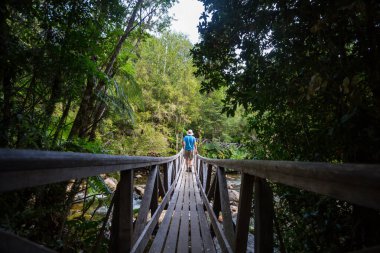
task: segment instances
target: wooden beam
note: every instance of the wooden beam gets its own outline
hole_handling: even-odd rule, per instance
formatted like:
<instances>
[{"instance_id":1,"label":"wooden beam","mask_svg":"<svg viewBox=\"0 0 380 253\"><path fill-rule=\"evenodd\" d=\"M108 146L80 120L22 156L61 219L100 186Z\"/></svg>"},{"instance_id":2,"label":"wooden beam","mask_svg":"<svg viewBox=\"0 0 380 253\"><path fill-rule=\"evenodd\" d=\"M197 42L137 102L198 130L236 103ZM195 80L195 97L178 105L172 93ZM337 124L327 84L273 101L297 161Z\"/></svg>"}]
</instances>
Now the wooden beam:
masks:
<instances>
[{"instance_id":1,"label":"wooden beam","mask_svg":"<svg viewBox=\"0 0 380 253\"><path fill-rule=\"evenodd\" d=\"M120 180L118 184L117 189L114 196L115 200L114 205L112 222L111 233L111 243L110 247L113 252L127 252L131 249L132 245L133 229L133 189L134 191L133 182L133 171L122 171L120 176Z\"/></svg>"},{"instance_id":2,"label":"wooden beam","mask_svg":"<svg viewBox=\"0 0 380 253\"><path fill-rule=\"evenodd\" d=\"M208 192L210 188L210 184L212 172L212 166L211 164L207 164L207 174L206 183L205 192Z\"/></svg>"},{"instance_id":3,"label":"wooden beam","mask_svg":"<svg viewBox=\"0 0 380 253\"><path fill-rule=\"evenodd\" d=\"M207 170L208 172L207 165L207 164L203 162L202 163L202 186L205 190L206 186L207 178L208 175Z\"/></svg>"},{"instance_id":4,"label":"wooden beam","mask_svg":"<svg viewBox=\"0 0 380 253\"><path fill-rule=\"evenodd\" d=\"M239 202L237 221L236 231L235 248L235 252L246 252L247 248L247 245L249 229L251 213L253 193L254 180L254 176L249 175L245 174L241 174L241 182Z\"/></svg>"},{"instance_id":5,"label":"wooden beam","mask_svg":"<svg viewBox=\"0 0 380 253\"><path fill-rule=\"evenodd\" d=\"M205 207L206 207L208 214L210 218L211 224L219 243L222 250L222 252L232 253L233 251L222 229L219 225L219 223L214 211L209 202L204 191L200 186L200 182L198 177L196 177L197 183L200 190L201 196Z\"/></svg>"},{"instance_id":6,"label":"wooden beam","mask_svg":"<svg viewBox=\"0 0 380 253\"><path fill-rule=\"evenodd\" d=\"M211 201L212 198L213 200L213 195L215 191L217 178L216 173L212 179L212 181L208 191L207 192L207 198Z\"/></svg>"},{"instance_id":7,"label":"wooden beam","mask_svg":"<svg viewBox=\"0 0 380 253\"><path fill-rule=\"evenodd\" d=\"M173 182L176 177L177 173L176 172L178 164L178 158L172 162L174 162L174 163L172 171L172 180Z\"/></svg>"},{"instance_id":8,"label":"wooden beam","mask_svg":"<svg viewBox=\"0 0 380 253\"><path fill-rule=\"evenodd\" d=\"M160 205L156 211L153 215L151 219L142 232L131 250L131 253L138 252L144 252L144 250L149 241L151 235L158 222L158 220L162 212L169 201L172 194L175 188L177 191L180 185L179 179L180 181L180 176L176 178L163 199ZM160 228L161 230L161 225Z\"/></svg>"},{"instance_id":9,"label":"wooden beam","mask_svg":"<svg viewBox=\"0 0 380 253\"><path fill-rule=\"evenodd\" d=\"M173 161L169 163L168 170L168 180L167 184L168 190L171 186L173 181L174 181L172 176L173 172L173 169L174 161Z\"/></svg>"},{"instance_id":10,"label":"wooden beam","mask_svg":"<svg viewBox=\"0 0 380 253\"><path fill-rule=\"evenodd\" d=\"M158 183L160 176L159 166L157 164L156 166L157 170L156 177L154 184L152 195L151 201L150 205L151 215L152 216L154 212L155 212L158 207L158 200L159 194Z\"/></svg>"},{"instance_id":11,"label":"wooden beam","mask_svg":"<svg viewBox=\"0 0 380 253\"><path fill-rule=\"evenodd\" d=\"M352 203L376 209L380 209L380 164L337 164L325 163L305 162L252 160L239 160L217 159L210 159L198 156L200 160L215 165L233 169L240 172L267 179L274 182L281 183L298 188L321 194L327 195L337 199L345 200Z\"/></svg>"},{"instance_id":12,"label":"wooden beam","mask_svg":"<svg viewBox=\"0 0 380 253\"><path fill-rule=\"evenodd\" d=\"M15 253L23 252L34 253L53 253L57 251L55 251L50 249L21 237L11 233L1 230L0 231L0 252Z\"/></svg>"},{"instance_id":13,"label":"wooden beam","mask_svg":"<svg viewBox=\"0 0 380 253\"><path fill-rule=\"evenodd\" d=\"M140 235L144 228L147 220L147 216L151 205L152 196L154 191L154 186L156 181L157 169L158 171L157 166L152 166L147 182L147 183L144 194L142 200L139 213L136 221L135 222L135 226L133 236L133 242L137 242L136 241Z\"/></svg>"},{"instance_id":14,"label":"wooden beam","mask_svg":"<svg viewBox=\"0 0 380 253\"><path fill-rule=\"evenodd\" d=\"M197 205L196 207L200 224L200 228L202 236L204 248L204 252L210 253L214 253L216 252L215 248L214 243L211 236L209 224L206 217L205 210L206 210L204 205L201 199L200 193L201 189L197 186L197 182L196 178L195 173L192 173L194 188L194 192L196 200Z\"/></svg>"},{"instance_id":15,"label":"wooden beam","mask_svg":"<svg viewBox=\"0 0 380 253\"><path fill-rule=\"evenodd\" d=\"M157 176L158 186L158 190L159 196L163 197L162 198L164 197L166 193L166 189L164 187L165 184L163 182L160 174L158 171ZM165 169L164 170L165 172Z\"/></svg>"},{"instance_id":16,"label":"wooden beam","mask_svg":"<svg viewBox=\"0 0 380 253\"><path fill-rule=\"evenodd\" d=\"M163 184L165 191L168 191L169 187L170 189L169 178L168 171L170 164L171 163L166 163L168 164L163 164L163 176L164 176L163 180Z\"/></svg>"},{"instance_id":17,"label":"wooden beam","mask_svg":"<svg viewBox=\"0 0 380 253\"><path fill-rule=\"evenodd\" d=\"M230 206L228 191L224 168L222 167L221 167L217 169L218 183L220 195L220 202L222 211L223 221L223 225L224 231L231 247L234 248L235 246L235 233L234 226L231 213Z\"/></svg>"},{"instance_id":18,"label":"wooden beam","mask_svg":"<svg viewBox=\"0 0 380 253\"><path fill-rule=\"evenodd\" d=\"M271 189L269 185L266 180L258 177L256 177L255 180L255 231L254 235L255 241L254 245L255 249L255 252L266 253L273 253L273 218L274 214L273 199L273 194Z\"/></svg>"},{"instance_id":19,"label":"wooden beam","mask_svg":"<svg viewBox=\"0 0 380 253\"><path fill-rule=\"evenodd\" d=\"M149 252L155 253L156 252L161 252L164 246L168 230L171 223L171 220L173 213L178 201L180 190L183 186L184 180L182 180L184 175L184 173L179 173L178 176L179 179L177 183L173 183L172 188L175 184L175 190L168 206L168 208L163 220L159 227L159 229L153 242L149 250ZM139 252L141 251L136 251Z\"/></svg>"},{"instance_id":20,"label":"wooden beam","mask_svg":"<svg viewBox=\"0 0 380 253\"><path fill-rule=\"evenodd\" d=\"M201 184L201 187L203 187L203 177L204 179L203 170L203 164L204 166L203 162L200 162L199 164L199 168L198 172L199 172L198 176L200 180Z\"/></svg>"},{"instance_id":21,"label":"wooden beam","mask_svg":"<svg viewBox=\"0 0 380 253\"><path fill-rule=\"evenodd\" d=\"M197 167L197 172L198 178L200 173L200 168L201 160L200 159L196 159Z\"/></svg>"},{"instance_id":22,"label":"wooden beam","mask_svg":"<svg viewBox=\"0 0 380 253\"><path fill-rule=\"evenodd\" d=\"M0 149L0 192L15 190L24 188L52 183L60 182L76 178L84 178L101 174L125 170L130 170L147 166L166 163L179 157L181 153L171 157L162 157L121 156L83 153L65 152L25 150L20 150Z\"/></svg>"},{"instance_id":23,"label":"wooden beam","mask_svg":"<svg viewBox=\"0 0 380 253\"><path fill-rule=\"evenodd\" d=\"M221 210L220 190L219 185L217 173L216 172L215 179L215 186L213 196L213 208L214 214L215 214L217 218L219 218L219 214Z\"/></svg>"}]
</instances>

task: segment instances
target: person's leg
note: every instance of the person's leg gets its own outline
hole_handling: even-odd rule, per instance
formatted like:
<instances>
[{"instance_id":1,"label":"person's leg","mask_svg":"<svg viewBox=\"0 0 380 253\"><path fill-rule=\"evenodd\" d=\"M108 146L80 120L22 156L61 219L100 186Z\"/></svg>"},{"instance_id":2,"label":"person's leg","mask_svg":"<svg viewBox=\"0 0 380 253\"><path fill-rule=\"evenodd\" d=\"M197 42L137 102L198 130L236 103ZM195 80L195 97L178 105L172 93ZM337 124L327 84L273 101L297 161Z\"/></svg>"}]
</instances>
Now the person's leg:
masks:
<instances>
[{"instance_id":1,"label":"person's leg","mask_svg":"<svg viewBox=\"0 0 380 253\"><path fill-rule=\"evenodd\" d=\"M192 167L193 161L193 151L190 151L189 158L189 167Z\"/></svg>"},{"instance_id":2,"label":"person's leg","mask_svg":"<svg viewBox=\"0 0 380 253\"><path fill-rule=\"evenodd\" d=\"M191 157L190 156L191 152L189 151L185 151L185 161L186 169L188 172L190 165L190 161Z\"/></svg>"}]
</instances>

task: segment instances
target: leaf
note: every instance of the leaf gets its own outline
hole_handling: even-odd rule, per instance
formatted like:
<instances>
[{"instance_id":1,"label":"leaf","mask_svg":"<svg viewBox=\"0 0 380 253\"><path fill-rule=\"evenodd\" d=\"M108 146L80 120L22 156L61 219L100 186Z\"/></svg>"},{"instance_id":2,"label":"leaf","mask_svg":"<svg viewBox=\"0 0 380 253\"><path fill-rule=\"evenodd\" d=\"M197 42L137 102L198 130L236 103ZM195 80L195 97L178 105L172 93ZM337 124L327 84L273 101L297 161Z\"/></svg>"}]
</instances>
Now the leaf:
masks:
<instances>
[{"instance_id":1,"label":"leaf","mask_svg":"<svg viewBox=\"0 0 380 253\"><path fill-rule=\"evenodd\" d=\"M99 176L96 176L88 178L88 182L90 189L93 193L102 194L112 194L112 192L105 183L103 178Z\"/></svg>"}]
</instances>

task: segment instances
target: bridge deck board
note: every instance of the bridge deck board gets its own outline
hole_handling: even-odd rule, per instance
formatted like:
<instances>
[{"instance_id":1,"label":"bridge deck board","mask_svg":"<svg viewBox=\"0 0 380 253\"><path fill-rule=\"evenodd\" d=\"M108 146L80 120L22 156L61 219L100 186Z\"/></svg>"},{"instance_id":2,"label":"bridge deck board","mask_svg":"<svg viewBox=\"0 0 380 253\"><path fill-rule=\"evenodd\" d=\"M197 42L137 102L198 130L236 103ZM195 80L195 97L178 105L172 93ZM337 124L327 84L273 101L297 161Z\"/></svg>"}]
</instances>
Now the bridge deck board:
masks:
<instances>
[{"instance_id":1,"label":"bridge deck board","mask_svg":"<svg viewBox=\"0 0 380 253\"><path fill-rule=\"evenodd\" d=\"M164 218L148 252L215 252L215 248L208 225L206 215L204 211L202 199L200 198L198 185L195 179L194 169L192 172L187 172L183 170L180 180L179 180L172 198L170 202Z\"/></svg>"}]
</instances>

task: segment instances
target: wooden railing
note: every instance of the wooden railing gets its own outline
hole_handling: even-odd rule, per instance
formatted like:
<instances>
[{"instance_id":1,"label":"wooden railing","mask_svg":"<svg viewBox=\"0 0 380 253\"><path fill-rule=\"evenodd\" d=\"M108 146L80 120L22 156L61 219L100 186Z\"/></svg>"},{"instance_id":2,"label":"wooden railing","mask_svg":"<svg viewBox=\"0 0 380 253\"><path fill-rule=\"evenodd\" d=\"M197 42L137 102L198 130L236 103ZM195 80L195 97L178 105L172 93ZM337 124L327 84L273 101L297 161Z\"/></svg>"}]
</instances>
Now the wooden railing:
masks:
<instances>
[{"instance_id":1,"label":"wooden railing","mask_svg":"<svg viewBox=\"0 0 380 253\"><path fill-rule=\"evenodd\" d=\"M275 161L229 160L210 159L196 156L197 183L214 232L223 252L246 252L252 201L254 201L255 218L255 252L273 252L273 195L268 181L280 183L343 200L369 208L380 209L380 165L339 164ZM171 157L142 157L99 155L78 153L0 149L0 192L4 192L51 183L66 181L75 178L84 178L105 173L120 171L121 177L108 212L113 211L110 252L143 252L151 237L163 209L167 207L177 181L183 160L181 152ZM0 252L9 252L9 248L14 252L51 252L53 251L9 233L0 230ZM232 169L241 172L241 185L237 221L233 222L230 209L225 168ZM133 174L135 169L148 168L149 174L140 209L137 218L133 220ZM104 226L99 233L97 242L102 240ZM220 223L217 218L221 212L224 222ZM148 212L151 212L151 220L147 220ZM95 253L98 248L96 244L93 249ZM159 195L162 201L158 203Z\"/></svg>"},{"instance_id":2,"label":"wooden railing","mask_svg":"<svg viewBox=\"0 0 380 253\"><path fill-rule=\"evenodd\" d=\"M210 217L212 227L221 247L223 252L246 252L248 233L251 215L252 201L254 201L254 241L255 252L266 253L273 252L273 223L274 217L273 194L268 181L279 183L310 191L315 193L327 195L331 197L367 207L380 210L380 165L344 164L338 164L303 162L274 161L210 159L197 155L196 160L197 179L201 189L201 195ZM225 172L225 168L241 172L240 196L236 226L232 220ZM371 249L362 252L380 252L380 245ZM221 212L223 220L222 224L217 221Z\"/></svg>"},{"instance_id":3,"label":"wooden railing","mask_svg":"<svg viewBox=\"0 0 380 253\"><path fill-rule=\"evenodd\" d=\"M120 180L108 211L113 210L111 234L110 252L142 252L149 240L150 236L157 224L159 216L167 204L176 184L183 161L182 151L172 157L149 157L102 155L78 153L41 151L0 149L0 192L4 192L51 183L61 182L76 178L84 178L105 173L120 171ZM54 252L46 248L10 233L0 230L0 252ZM149 174L137 219L133 222L133 212L134 170L149 167ZM92 251L97 252L99 242L102 238L105 222ZM151 214L151 220L147 221L149 210ZM160 195L162 199L161 203L157 202Z\"/></svg>"}]
</instances>

